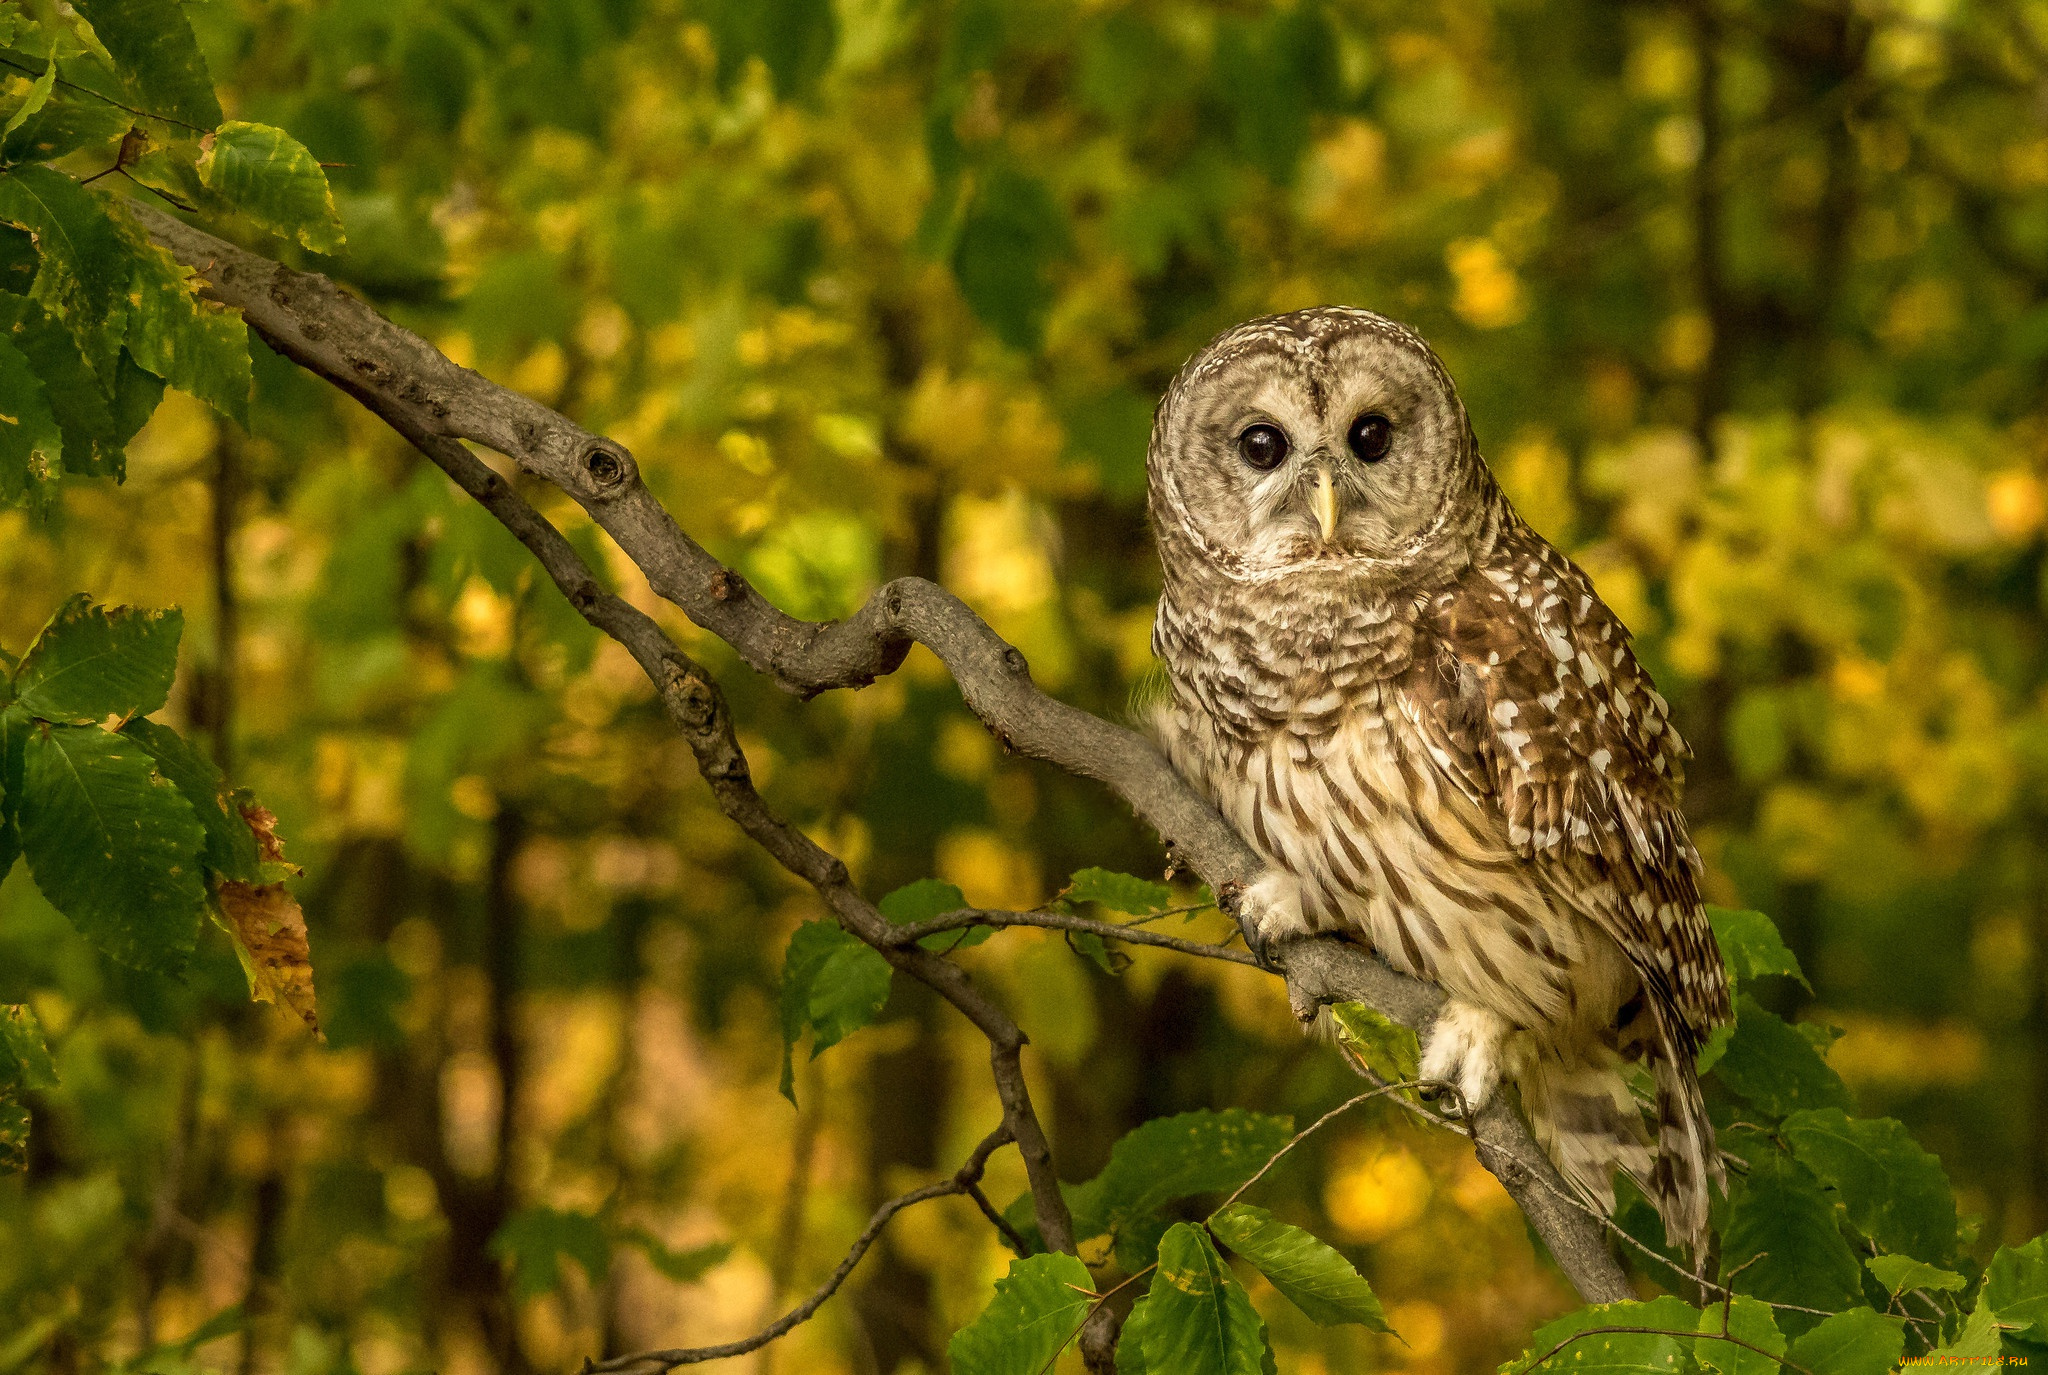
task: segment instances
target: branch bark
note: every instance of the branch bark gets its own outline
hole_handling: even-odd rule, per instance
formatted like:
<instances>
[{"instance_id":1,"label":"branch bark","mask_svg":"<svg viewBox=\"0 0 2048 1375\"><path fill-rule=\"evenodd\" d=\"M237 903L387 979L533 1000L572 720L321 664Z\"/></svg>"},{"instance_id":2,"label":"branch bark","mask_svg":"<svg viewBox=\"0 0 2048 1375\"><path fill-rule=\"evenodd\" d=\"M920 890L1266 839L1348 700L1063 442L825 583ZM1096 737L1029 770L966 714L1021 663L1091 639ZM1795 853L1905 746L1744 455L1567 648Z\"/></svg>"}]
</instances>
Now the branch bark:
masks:
<instances>
[{"instance_id":1,"label":"branch bark","mask_svg":"<svg viewBox=\"0 0 2048 1375\"><path fill-rule=\"evenodd\" d=\"M634 654L692 749L720 807L784 867L816 889L839 920L897 967L932 986L986 1034L1007 1124L1026 1162L1042 1235L1054 1250L1074 1251L1071 1223L1021 1072L1022 1031L950 961L897 940L897 930L852 886L843 863L770 812L753 788L718 686L641 611L603 591L559 532L459 441L496 449L577 501L641 569L655 591L784 689L805 698L832 688L864 686L899 666L912 643L925 644L946 664L971 710L1009 747L1110 786L1168 841L1178 859L1209 883L1227 909L1263 868L1256 854L1141 736L1040 693L1024 658L956 597L922 578L893 580L846 620L812 624L786 615L689 537L646 487L629 452L545 407L460 366L322 276L295 271L149 208L130 205L139 222L279 352L344 389L416 445L528 546L582 614ZM1514 1108L1499 1099L1470 1125L1481 1162L1499 1176L1574 1287L1590 1303L1632 1295L1597 1216L1578 1204ZM1331 938L1285 942L1273 957L1297 1015L1307 1020L1322 1003L1356 999L1425 1034L1443 998L1436 988L1396 973L1358 947ZM1091 1359L1103 1360L1102 1334L1092 1334Z\"/></svg>"}]
</instances>

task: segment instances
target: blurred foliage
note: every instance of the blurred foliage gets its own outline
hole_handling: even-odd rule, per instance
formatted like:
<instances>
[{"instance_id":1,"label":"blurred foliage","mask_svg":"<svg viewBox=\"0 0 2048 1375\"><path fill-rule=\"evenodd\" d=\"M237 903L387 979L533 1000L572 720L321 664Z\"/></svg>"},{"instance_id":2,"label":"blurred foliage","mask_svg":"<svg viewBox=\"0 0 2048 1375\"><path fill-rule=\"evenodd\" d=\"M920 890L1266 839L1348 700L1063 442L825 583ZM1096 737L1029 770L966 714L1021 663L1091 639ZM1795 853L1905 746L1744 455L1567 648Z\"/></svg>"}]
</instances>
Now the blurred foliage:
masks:
<instances>
[{"instance_id":1,"label":"blurred foliage","mask_svg":"<svg viewBox=\"0 0 2048 1375\"><path fill-rule=\"evenodd\" d=\"M1726 1239L1750 1289L1874 1305L1775 1334L1807 1368L1889 1369L1910 1337L1880 1310L1909 1282L1941 1309L2033 1321L2048 1272L2036 1233L2048 1224L2048 701L2043 622L2048 514L2048 9L2027 0L1694 0L1690 3L1079 0L205 0L184 8L234 138L128 171L186 200L233 193L269 126L325 164L344 248L319 216L281 238L259 212L206 223L346 282L460 359L625 442L681 523L793 611L832 616L895 573L939 576L1022 649L1049 691L1112 715L1144 673L1156 571L1141 512L1149 408L1178 364L1220 327L1324 300L1368 305L1417 325L1447 358L1493 465L1528 518L1587 567L1628 622L1697 751L1687 795L1716 903L1773 914L1787 950L1744 942L1742 1021L1713 1077L1755 1229ZM779 1084L790 936L825 915L719 818L631 660L594 638L506 535L354 405L254 345L247 430L175 392L131 440L116 389L100 434L125 443L126 485L86 478L0 519L0 644L23 646L69 593L186 612L186 651L164 716L265 797L301 864L327 1046L248 998L232 944L208 926L181 979L107 963L15 872L0 889L0 1004L33 1008L52 1060L6 1082L33 1115L24 1175L1 1182L0 1370L241 1369L299 1374L564 1369L588 1352L735 1338L822 1279L878 1200L950 1172L998 1119L980 1038L918 988L898 984L869 1026ZM1006 756L923 652L872 689L792 703L670 614L572 506L538 490L532 497L728 685L763 790L882 895L934 877L985 907L1050 900L1074 872L1158 873L1157 842L1095 787ZM1375 1103L1312 1137L1260 1183L1257 1206L1328 1239L1371 1283L1398 1338L1312 1321L1206 1241L1193 1198L1166 1201L1144 1233L1235 1332L1263 1322L1283 1369L1485 1370L1587 1327L1515 1211L1458 1141ZM1117 1179L1116 1143L1142 1122L1204 1110L1307 1123L1354 1091L1332 1048L1301 1037L1269 977L1139 949L1125 967L1046 931L1008 931L961 956L1034 1037L1028 1065L1067 1180ZM939 1371L1009 1264L986 1220L959 1198L905 1212L838 1300L758 1368ZM128 120L34 112L0 139L15 161L33 137L78 178L112 166ZM1822 1191L1859 1145L1902 1181L1895 1207ZM5 101L27 109L44 55L6 52ZM201 368L173 383L231 408L237 375ZM1998 1333L1950 1320L1916 1345L1977 1350ZM1673 1296L1635 1325L1719 1330ZM1059 1296L1057 1265L1040 1260L1003 1292ZM1641 1337L1612 1362L1683 1358L1677 1338ZM188 79L146 93L211 127ZM0 288L27 290L22 246L0 243ZM1024 1189L1010 1151L986 1186L1000 1204ZM1937 1274L1862 1264L1868 1238ZM800 1031L844 1025L811 987ZM1164 1329L1145 1319L1127 1340L1150 1363ZM1094 880L1069 901L1139 902ZM1213 913L1161 920L1218 937Z\"/></svg>"}]
</instances>

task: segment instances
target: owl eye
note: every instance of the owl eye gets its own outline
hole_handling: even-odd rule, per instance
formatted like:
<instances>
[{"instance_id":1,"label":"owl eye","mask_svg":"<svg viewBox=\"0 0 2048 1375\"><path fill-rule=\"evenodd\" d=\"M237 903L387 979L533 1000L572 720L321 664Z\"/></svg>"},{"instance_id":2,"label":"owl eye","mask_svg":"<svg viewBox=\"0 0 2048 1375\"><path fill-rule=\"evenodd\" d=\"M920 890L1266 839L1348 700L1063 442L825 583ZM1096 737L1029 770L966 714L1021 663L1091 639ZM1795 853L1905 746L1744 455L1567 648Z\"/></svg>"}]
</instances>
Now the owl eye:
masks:
<instances>
[{"instance_id":1,"label":"owl eye","mask_svg":"<svg viewBox=\"0 0 2048 1375\"><path fill-rule=\"evenodd\" d=\"M1288 441L1284 433L1275 426L1261 423L1252 425L1242 432L1238 439L1238 446L1241 457L1249 466L1262 471L1272 470L1285 459L1289 449Z\"/></svg>"},{"instance_id":2,"label":"owl eye","mask_svg":"<svg viewBox=\"0 0 2048 1375\"><path fill-rule=\"evenodd\" d=\"M1386 416L1376 413L1364 413L1354 420L1347 433L1347 441L1350 449L1359 460L1374 464L1384 458L1390 449L1393 424Z\"/></svg>"}]
</instances>

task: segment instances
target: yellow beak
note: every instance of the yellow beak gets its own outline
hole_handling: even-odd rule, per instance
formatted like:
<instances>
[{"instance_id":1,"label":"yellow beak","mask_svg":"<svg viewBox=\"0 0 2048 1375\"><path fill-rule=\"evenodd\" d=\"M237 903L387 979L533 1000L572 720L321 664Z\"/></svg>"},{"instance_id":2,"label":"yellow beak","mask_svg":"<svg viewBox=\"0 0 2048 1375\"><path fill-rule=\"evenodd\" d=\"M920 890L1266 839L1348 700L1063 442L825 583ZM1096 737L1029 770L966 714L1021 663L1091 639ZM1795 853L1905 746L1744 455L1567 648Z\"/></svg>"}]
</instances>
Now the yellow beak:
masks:
<instances>
[{"instance_id":1,"label":"yellow beak","mask_svg":"<svg viewBox=\"0 0 2048 1375\"><path fill-rule=\"evenodd\" d=\"M1326 544L1332 539L1337 525L1337 504L1333 481L1328 466L1318 467L1314 501L1314 508L1320 531L1322 541Z\"/></svg>"}]
</instances>

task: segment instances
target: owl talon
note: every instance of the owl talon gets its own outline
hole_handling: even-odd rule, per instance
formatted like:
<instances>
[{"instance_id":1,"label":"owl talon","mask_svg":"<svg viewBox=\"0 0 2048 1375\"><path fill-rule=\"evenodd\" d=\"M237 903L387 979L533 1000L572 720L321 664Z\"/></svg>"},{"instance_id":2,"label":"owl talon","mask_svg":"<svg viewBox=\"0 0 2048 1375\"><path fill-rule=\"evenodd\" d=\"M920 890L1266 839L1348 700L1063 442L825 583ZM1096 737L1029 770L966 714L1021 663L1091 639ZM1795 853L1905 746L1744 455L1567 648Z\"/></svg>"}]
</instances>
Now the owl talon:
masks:
<instances>
[{"instance_id":1,"label":"owl talon","mask_svg":"<svg viewBox=\"0 0 2048 1375\"><path fill-rule=\"evenodd\" d=\"M1429 1033L1419 1067L1418 1078L1437 1083L1450 1101L1443 1110L1446 1116L1467 1117L1477 1114L1487 1103L1501 1075L1504 1045L1514 1028L1496 1013L1455 999L1445 1004Z\"/></svg>"},{"instance_id":2,"label":"owl talon","mask_svg":"<svg viewBox=\"0 0 2048 1375\"><path fill-rule=\"evenodd\" d=\"M1269 870L1256 881L1225 897L1245 939L1248 950L1263 968L1270 972L1282 972L1277 962L1278 947L1287 939L1305 933L1306 925L1301 915L1298 883L1294 878L1276 870Z\"/></svg>"}]
</instances>

